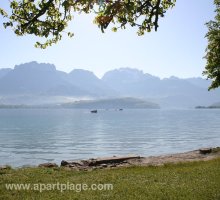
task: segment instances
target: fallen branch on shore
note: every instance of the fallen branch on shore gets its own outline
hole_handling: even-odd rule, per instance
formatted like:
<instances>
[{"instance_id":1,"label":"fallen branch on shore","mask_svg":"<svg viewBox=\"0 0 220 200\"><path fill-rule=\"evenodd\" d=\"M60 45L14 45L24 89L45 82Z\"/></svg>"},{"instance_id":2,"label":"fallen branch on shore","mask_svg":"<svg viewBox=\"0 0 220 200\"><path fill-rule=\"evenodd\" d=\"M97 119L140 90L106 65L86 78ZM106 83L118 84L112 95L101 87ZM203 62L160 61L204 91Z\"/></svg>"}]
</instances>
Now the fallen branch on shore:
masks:
<instances>
[{"instance_id":1,"label":"fallen branch on shore","mask_svg":"<svg viewBox=\"0 0 220 200\"><path fill-rule=\"evenodd\" d=\"M83 169L90 168L100 168L111 167L115 167L119 165L123 165L127 164L129 160L136 160L142 158L139 156L128 156L118 157L114 156L112 157L108 157L93 159L86 160L74 161L64 161L64 159L61 163L61 166L73 168L85 168Z\"/></svg>"},{"instance_id":2,"label":"fallen branch on shore","mask_svg":"<svg viewBox=\"0 0 220 200\"><path fill-rule=\"evenodd\" d=\"M63 160L61 163L61 167L66 167L71 169L84 170L100 169L105 168L121 167L132 166L146 166L151 165L155 166L162 165L169 163L188 162L206 160L210 160L220 156L220 147L215 147L217 148L203 148L201 149L188 152L182 153L173 154L161 156L152 156L148 157L132 156L127 156L115 157L117 156L85 160L81 160L77 161L76 160L70 161L72 160L68 161Z\"/></svg>"}]
</instances>

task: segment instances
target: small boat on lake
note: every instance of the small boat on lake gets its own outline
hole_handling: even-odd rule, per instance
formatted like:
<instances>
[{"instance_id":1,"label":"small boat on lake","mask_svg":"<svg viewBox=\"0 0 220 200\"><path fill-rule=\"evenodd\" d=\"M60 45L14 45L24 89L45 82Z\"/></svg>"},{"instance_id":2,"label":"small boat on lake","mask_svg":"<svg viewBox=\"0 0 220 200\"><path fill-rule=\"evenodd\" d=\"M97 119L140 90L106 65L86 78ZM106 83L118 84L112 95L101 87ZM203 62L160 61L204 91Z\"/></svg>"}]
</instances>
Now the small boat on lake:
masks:
<instances>
[{"instance_id":1,"label":"small boat on lake","mask_svg":"<svg viewBox=\"0 0 220 200\"><path fill-rule=\"evenodd\" d=\"M92 110L89 112L93 113L97 113L97 110Z\"/></svg>"}]
</instances>

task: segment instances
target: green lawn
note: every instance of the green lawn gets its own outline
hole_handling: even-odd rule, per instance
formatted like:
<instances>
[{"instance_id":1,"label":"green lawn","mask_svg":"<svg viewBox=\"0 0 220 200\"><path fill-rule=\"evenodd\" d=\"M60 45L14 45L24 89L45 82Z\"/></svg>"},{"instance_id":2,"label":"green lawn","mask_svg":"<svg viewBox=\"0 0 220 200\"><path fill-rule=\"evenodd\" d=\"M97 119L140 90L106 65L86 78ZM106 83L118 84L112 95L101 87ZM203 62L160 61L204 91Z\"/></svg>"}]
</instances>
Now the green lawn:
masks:
<instances>
[{"instance_id":1,"label":"green lawn","mask_svg":"<svg viewBox=\"0 0 220 200\"><path fill-rule=\"evenodd\" d=\"M55 169L35 168L0 170L0 200L35 200L33 199L40 200L54 199L61 200L82 200L86 199L93 200L99 199L116 200L136 200L149 200L156 199L171 200L175 199L182 200L220 200L220 159L216 159L211 161L175 164L171 164L158 167L136 167L112 169L97 170L89 172L80 171L80 172L67 170L59 168ZM40 192L35 190L6 190L5 183L30 183L32 184L43 183L47 184L52 183L54 184L58 182L61 183L82 184L84 183L89 185L94 184L104 184L109 183L113 184L113 190L100 191L96 190L87 190L79 192L71 190L61 192L57 189L53 190Z\"/></svg>"}]
</instances>

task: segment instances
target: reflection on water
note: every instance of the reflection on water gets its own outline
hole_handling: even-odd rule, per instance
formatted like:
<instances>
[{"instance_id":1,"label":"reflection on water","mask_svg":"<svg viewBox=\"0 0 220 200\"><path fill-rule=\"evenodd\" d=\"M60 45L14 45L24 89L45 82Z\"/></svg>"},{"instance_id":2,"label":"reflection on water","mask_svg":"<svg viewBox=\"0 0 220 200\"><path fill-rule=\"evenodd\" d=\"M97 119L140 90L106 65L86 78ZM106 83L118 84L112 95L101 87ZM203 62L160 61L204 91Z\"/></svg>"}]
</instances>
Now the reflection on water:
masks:
<instances>
[{"instance_id":1,"label":"reflection on water","mask_svg":"<svg viewBox=\"0 0 220 200\"><path fill-rule=\"evenodd\" d=\"M0 109L0 164L9 164L15 166L19 166L29 164L33 165L49 161L60 163L61 159L82 159L101 156L123 155L130 154L138 154L144 156L186 151L209 146L220 146L220 110L125 110L121 112L112 110L105 111L105 110L100 111L96 114L92 114L87 110L57 109Z\"/></svg>"}]
</instances>

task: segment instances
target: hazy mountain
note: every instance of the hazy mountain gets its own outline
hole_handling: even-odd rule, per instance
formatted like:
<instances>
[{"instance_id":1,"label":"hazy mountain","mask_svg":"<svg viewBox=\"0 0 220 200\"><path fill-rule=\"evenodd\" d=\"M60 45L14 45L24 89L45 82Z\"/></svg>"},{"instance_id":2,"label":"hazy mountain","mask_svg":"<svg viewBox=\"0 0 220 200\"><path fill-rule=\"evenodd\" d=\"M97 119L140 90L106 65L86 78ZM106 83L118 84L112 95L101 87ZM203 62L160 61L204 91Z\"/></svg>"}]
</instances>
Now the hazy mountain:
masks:
<instances>
[{"instance_id":1,"label":"hazy mountain","mask_svg":"<svg viewBox=\"0 0 220 200\"><path fill-rule=\"evenodd\" d=\"M40 94L45 92L49 89L57 85L62 85L66 82L62 80L56 70L54 65L48 64L39 64L35 62L31 62L26 64L16 65L14 69L15 70L12 70L3 77L0 80L0 93L3 94Z\"/></svg>"},{"instance_id":2,"label":"hazy mountain","mask_svg":"<svg viewBox=\"0 0 220 200\"><path fill-rule=\"evenodd\" d=\"M208 87L211 81L200 78L194 78L182 79L173 76L169 78L161 79L136 69L124 68L112 70L108 72L100 79L95 76L92 72L85 70L75 69L68 73L56 70L55 66L51 64L32 62L24 64L16 65L14 69L4 69L0 70L0 103L6 104L9 102L12 104L21 103L36 104L45 103L57 103L70 102L76 99L101 99L125 97L130 97L143 99L157 103L163 107L188 107L192 108L199 105L207 106L220 101L220 89L218 89L208 92Z\"/></svg>"},{"instance_id":3,"label":"hazy mountain","mask_svg":"<svg viewBox=\"0 0 220 200\"><path fill-rule=\"evenodd\" d=\"M220 102L216 102L218 103L215 103L209 106L211 108L220 108Z\"/></svg>"},{"instance_id":4,"label":"hazy mountain","mask_svg":"<svg viewBox=\"0 0 220 200\"><path fill-rule=\"evenodd\" d=\"M72 85L66 80L67 74L56 70L55 66L51 64L47 64L43 63L39 64L36 62L25 63L27 64L16 65L13 71L12 70L0 79L0 94L3 95L27 94L50 95L84 95L88 93L77 87Z\"/></svg>"},{"instance_id":5,"label":"hazy mountain","mask_svg":"<svg viewBox=\"0 0 220 200\"><path fill-rule=\"evenodd\" d=\"M177 95L188 93L193 93L190 91L194 91L197 87L189 82L183 80L176 77L167 78L162 80L160 78L153 76L149 74L145 74L141 71L136 69L122 68L121 69L115 70L110 71L105 74L102 79L105 83L122 94L126 96L135 96L147 98L162 97L166 97L172 95L172 96Z\"/></svg>"},{"instance_id":6,"label":"hazy mountain","mask_svg":"<svg viewBox=\"0 0 220 200\"><path fill-rule=\"evenodd\" d=\"M0 79L3 77L13 69L10 68L2 68L4 69L0 69Z\"/></svg>"},{"instance_id":7,"label":"hazy mountain","mask_svg":"<svg viewBox=\"0 0 220 200\"><path fill-rule=\"evenodd\" d=\"M92 95L102 97L115 96L116 94L116 92L108 87L104 82L95 76L93 72L85 70L79 69L73 69L68 75L68 79L70 83L86 91L88 91L89 94L94 94Z\"/></svg>"},{"instance_id":8,"label":"hazy mountain","mask_svg":"<svg viewBox=\"0 0 220 200\"><path fill-rule=\"evenodd\" d=\"M125 96L130 96L141 97L150 96L153 91L153 94L155 90L160 88L160 79L157 77L153 76L149 74L145 74L141 71L136 69L124 68L120 68L122 69L118 69L110 71L104 74L102 78L106 85L117 91L121 94Z\"/></svg>"},{"instance_id":9,"label":"hazy mountain","mask_svg":"<svg viewBox=\"0 0 220 200\"><path fill-rule=\"evenodd\" d=\"M186 80L194 85L199 86L197 87L201 87L207 89L211 84L211 80L201 79L203 78L198 77L196 78L188 78L184 80Z\"/></svg>"},{"instance_id":10,"label":"hazy mountain","mask_svg":"<svg viewBox=\"0 0 220 200\"><path fill-rule=\"evenodd\" d=\"M23 64L20 65L16 65L13 70L0 70L0 95L28 95L32 94L45 95L78 96L104 97L117 95L115 94L117 93L112 90L93 74L92 72L85 70L76 69L69 73L70 74L60 71L56 70L55 66L51 64L32 62Z\"/></svg>"},{"instance_id":11,"label":"hazy mountain","mask_svg":"<svg viewBox=\"0 0 220 200\"><path fill-rule=\"evenodd\" d=\"M156 109L160 108L159 105L148 101L134 98L113 98L115 99L110 99L92 100L85 100L77 101L70 103L63 104L62 107L69 108L77 108L96 109L139 109Z\"/></svg>"},{"instance_id":12,"label":"hazy mountain","mask_svg":"<svg viewBox=\"0 0 220 200\"><path fill-rule=\"evenodd\" d=\"M108 86L117 91L121 94L125 96L131 96L148 99L151 99L159 103L163 107L193 107L196 105L209 105L214 102L220 100L220 89L208 92L208 86L210 85L210 81L201 78L197 78L181 79L173 76L169 78L162 79L162 80L157 77L147 74L145 74L141 71L136 69L123 68L114 70L108 72L104 75L102 79Z\"/></svg>"}]
</instances>

